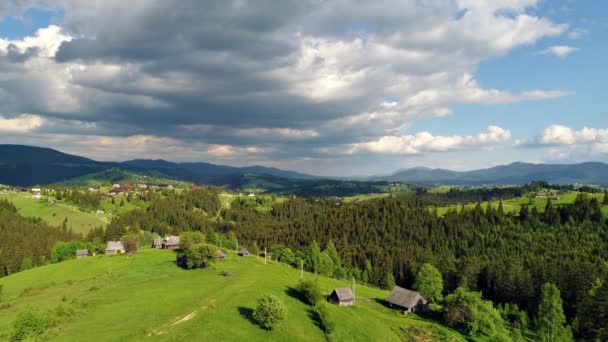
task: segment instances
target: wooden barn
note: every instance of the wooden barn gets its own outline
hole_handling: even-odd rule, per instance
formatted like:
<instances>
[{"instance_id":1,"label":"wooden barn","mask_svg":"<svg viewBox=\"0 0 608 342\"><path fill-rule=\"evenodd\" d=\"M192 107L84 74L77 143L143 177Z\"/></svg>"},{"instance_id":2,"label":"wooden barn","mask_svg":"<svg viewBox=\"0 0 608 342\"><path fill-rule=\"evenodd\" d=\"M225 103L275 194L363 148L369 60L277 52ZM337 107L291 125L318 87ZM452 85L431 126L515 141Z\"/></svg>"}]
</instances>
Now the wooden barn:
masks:
<instances>
[{"instance_id":1,"label":"wooden barn","mask_svg":"<svg viewBox=\"0 0 608 342\"><path fill-rule=\"evenodd\" d=\"M87 257L88 255L88 249L80 249L76 251L76 258L80 258Z\"/></svg>"},{"instance_id":2,"label":"wooden barn","mask_svg":"<svg viewBox=\"0 0 608 342\"><path fill-rule=\"evenodd\" d=\"M162 249L163 247L163 238L162 238L159 236L153 240L152 248L158 249Z\"/></svg>"},{"instance_id":3,"label":"wooden barn","mask_svg":"<svg viewBox=\"0 0 608 342\"><path fill-rule=\"evenodd\" d=\"M219 250L217 250L217 257L219 261L224 261L224 260L226 256L226 255L223 251Z\"/></svg>"},{"instance_id":4,"label":"wooden barn","mask_svg":"<svg viewBox=\"0 0 608 342\"><path fill-rule=\"evenodd\" d=\"M165 249L173 250L181 248L180 247L180 237L178 236L167 236L163 241L162 248Z\"/></svg>"},{"instance_id":5,"label":"wooden barn","mask_svg":"<svg viewBox=\"0 0 608 342\"><path fill-rule=\"evenodd\" d=\"M428 303L426 299L418 292L395 286L389 295L387 299L388 302L391 307L396 307L402 309L405 314L416 312L423 312L428 310Z\"/></svg>"},{"instance_id":6,"label":"wooden barn","mask_svg":"<svg viewBox=\"0 0 608 342\"><path fill-rule=\"evenodd\" d=\"M239 256L249 256L250 254L250 252L245 248L241 248L238 253Z\"/></svg>"},{"instance_id":7,"label":"wooden barn","mask_svg":"<svg viewBox=\"0 0 608 342\"><path fill-rule=\"evenodd\" d=\"M106 255L119 254L125 253L125 249L123 243L120 241L109 241L107 244L107 249L106 247L105 253Z\"/></svg>"},{"instance_id":8,"label":"wooden barn","mask_svg":"<svg viewBox=\"0 0 608 342\"><path fill-rule=\"evenodd\" d=\"M328 298L329 301L340 306L349 306L354 304L355 298L351 288L337 288L332 292Z\"/></svg>"}]
</instances>

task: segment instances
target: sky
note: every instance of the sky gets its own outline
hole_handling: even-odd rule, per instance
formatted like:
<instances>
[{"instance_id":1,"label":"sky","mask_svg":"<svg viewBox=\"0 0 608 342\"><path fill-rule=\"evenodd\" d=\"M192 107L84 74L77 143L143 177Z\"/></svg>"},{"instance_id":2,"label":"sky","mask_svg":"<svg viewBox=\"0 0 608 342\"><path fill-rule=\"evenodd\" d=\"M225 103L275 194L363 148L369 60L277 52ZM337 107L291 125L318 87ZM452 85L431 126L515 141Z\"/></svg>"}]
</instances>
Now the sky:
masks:
<instances>
[{"instance_id":1,"label":"sky","mask_svg":"<svg viewBox=\"0 0 608 342\"><path fill-rule=\"evenodd\" d=\"M117 161L138 158L209 162L230 165L265 165L325 176L379 175L417 166L470 170L519 161L538 163L608 162L608 112L607 99L608 2L588 0L238 0L1 0L0 7L0 144L22 144L47 147L96 159Z\"/></svg>"}]
</instances>

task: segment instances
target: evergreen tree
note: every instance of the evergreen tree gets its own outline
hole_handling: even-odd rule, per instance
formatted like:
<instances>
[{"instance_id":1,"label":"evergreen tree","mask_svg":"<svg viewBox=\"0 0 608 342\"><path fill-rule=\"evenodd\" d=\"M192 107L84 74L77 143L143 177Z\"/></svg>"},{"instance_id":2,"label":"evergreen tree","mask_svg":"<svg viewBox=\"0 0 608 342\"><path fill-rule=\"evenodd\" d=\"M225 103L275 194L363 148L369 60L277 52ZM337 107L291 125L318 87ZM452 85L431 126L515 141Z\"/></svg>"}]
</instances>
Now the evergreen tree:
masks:
<instances>
[{"instance_id":1,"label":"evergreen tree","mask_svg":"<svg viewBox=\"0 0 608 342\"><path fill-rule=\"evenodd\" d=\"M334 265L331 258L328 254L327 252L322 252L320 253L319 262L319 267L318 271L321 275L329 277L333 276Z\"/></svg>"},{"instance_id":2,"label":"evergreen tree","mask_svg":"<svg viewBox=\"0 0 608 342\"><path fill-rule=\"evenodd\" d=\"M562 300L560 296L560 292L556 285L552 283L545 283L541 289L541 296L538 311L538 321L537 332L542 342L572 341L572 334L569 326L566 325L566 318L563 311Z\"/></svg>"},{"instance_id":3,"label":"evergreen tree","mask_svg":"<svg viewBox=\"0 0 608 342\"><path fill-rule=\"evenodd\" d=\"M313 240L313 241L309 247L308 250L306 257L305 263L308 270L314 272L316 275L319 271L320 265L320 257L321 253L320 248L316 240Z\"/></svg>"},{"instance_id":4,"label":"evergreen tree","mask_svg":"<svg viewBox=\"0 0 608 342\"><path fill-rule=\"evenodd\" d=\"M608 205L608 191L605 191L604 193L604 197L602 203L604 205Z\"/></svg>"},{"instance_id":5,"label":"evergreen tree","mask_svg":"<svg viewBox=\"0 0 608 342\"><path fill-rule=\"evenodd\" d=\"M441 301L443 297L442 294L444 285L442 276L440 272L432 265L428 263L423 264L418 273L413 287L422 294L425 298L431 302L437 302Z\"/></svg>"},{"instance_id":6,"label":"evergreen tree","mask_svg":"<svg viewBox=\"0 0 608 342\"><path fill-rule=\"evenodd\" d=\"M346 274L346 273L342 265L342 262L335 246L332 240L329 240L329 241L326 248L326 253L328 254L332 261L334 269L333 270L333 277L339 279L345 278Z\"/></svg>"}]
</instances>

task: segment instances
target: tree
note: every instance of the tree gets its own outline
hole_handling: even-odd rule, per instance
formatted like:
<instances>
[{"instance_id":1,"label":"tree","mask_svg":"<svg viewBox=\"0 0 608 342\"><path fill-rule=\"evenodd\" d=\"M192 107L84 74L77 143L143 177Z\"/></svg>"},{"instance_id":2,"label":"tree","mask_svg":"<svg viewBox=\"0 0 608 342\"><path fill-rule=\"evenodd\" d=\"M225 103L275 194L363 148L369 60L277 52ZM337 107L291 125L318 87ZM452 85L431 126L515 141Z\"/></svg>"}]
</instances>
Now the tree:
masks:
<instances>
[{"instance_id":1,"label":"tree","mask_svg":"<svg viewBox=\"0 0 608 342\"><path fill-rule=\"evenodd\" d=\"M305 262L306 264L307 269L317 274L319 270L320 264L320 248L316 240L313 240L313 241L309 247L307 253Z\"/></svg>"},{"instance_id":2,"label":"tree","mask_svg":"<svg viewBox=\"0 0 608 342\"><path fill-rule=\"evenodd\" d=\"M217 256L217 248L211 245L203 243L196 243L191 245L185 252L184 255L186 259L186 264L188 269L201 268L206 268L210 266L212 262L216 260Z\"/></svg>"},{"instance_id":3,"label":"tree","mask_svg":"<svg viewBox=\"0 0 608 342\"><path fill-rule=\"evenodd\" d=\"M296 289L305 301L309 304L313 306L319 303L323 300L323 295L321 290L316 280L300 280L296 288Z\"/></svg>"},{"instance_id":4,"label":"tree","mask_svg":"<svg viewBox=\"0 0 608 342\"><path fill-rule=\"evenodd\" d=\"M608 205L608 191L605 191L604 193L604 197L602 203L604 205Z\"/></svg>"},{"instance_id":5,"label":"tree","mask_svg":"<svg viewBox=\"0 0 608 342\"><path fill-rule=\"evenodd\" d=\"M342 265L342 262L339 256L336 248L332 240L329 240L325 251L331 259L333 264L333 277L339 279L345 278L346 273Z\"/></svg>"},{"instance_id":6,"label":"tree","mask_svg":"<svg viewBox=\"0 0 608 342\"><path fill-rule=\"evenodd\" d=\"M442 294L444 285L442 276L440 272L432 265L428 263L423 264L418 273L413 287L422 294L425 298L431 302L438 302L442 300Z\"/></svg>"},{"instance_id":7,"label":"tree","mask_svg":"<svg viewBox=\"0 0 608 342\"><path fill-rule=\"evenodd\" d=\"M196 231L197 232L183 232L180 236L180 248L184 250L185 250L189 249L191 245L197 244L204 243L206 240L205 236L200 232Z\"/></svg>"},{"instance_id":8,"label":"tree","mask_svg":"<svg viewBox=\"0 0 608 342\"><path fill-rule=\"evenodd\" d=\"M608 341L608 327L606 323L608 320L608 272L602 280L598 278L591 290L589 290L582 304L578 310L578 333L587 340L592 341Z\"/></svg>"},{"instance_id":9,"label":"tree","mask_svg":"<svg viewBox=\"0 0 608 342\"><path fill-rule=\"evenodd\" d=\"M57 242L53 247L51 251L51 262L54 263L62 262L63 261L73 259L76 257L76 251L81 248L81 242Z\"/></svg>"},{"instance_id":10,"label":"tree","mask_svg":"<svg viewBox=\"0 0 608 342\"><path fill-rule=\"evenodd\" d=\"M273 330L279 322L285 318L286 314L286 307L275 295L267 294L259 298L257 301L256 307L253 312L253 319L263 328L269 330Z\"/></svg>"},{"instance_id":11,"label":"tree","mask_svg":"<svg viewBox=\"0 0 608 342\"><path fill-rule=\"evenodd\" d=\"M392 289L395 287L396 283L395 278L391 272L387 272L384 279L383 284L382 284L384 289Z\"/></svg>"},{"instance_id":12,"label":"tree","mask_svg":"<svg viewBox=\"0 0 608 342\"><path fill-rule=\"evenodd\" d=\"M138 235L134 234L129 234L122 237L121 236L121 240L125 249L125 252L130 253L135 253L139 248L139 244Z\"/></svg>"},{"instance_id":13,"label":"tree","mask_svg":"<svg viewBox=\"0 0 608 342\"><path fill-rule=\"evenodd\" d=\"M280 261L282 262L290 265L294 265L296 260L295 255L291 249L289 248L285 248L282 252L280 256Z\"/></svg>"},{"instance_id":14,"label":"tree","mask_svg":"<svg viewBox=\"0 0 608 342\"><path fill-rule=\"evenodd\" d=\"M451 326L463 328L471 335L475 337L483 335L493 337L497 341L511 341L503 320L499 312L495 309L490 301L483 300L480 292L469 291L463 287L459 287L451 294L446 297L446 320Z\"/></svg>"},{"instance_id":15,"label":"tree","mask_svg":"<svg viewBox=\"0 0 608 342\"><path fill-rule=\"evenodd\" d=\"M326 253L328 252L322 252L320 253L319 262L319 268L318 270L321 275L329 277L332 277L333 273L334 267L331 257Z\"/></svg>"},{"instance_id":16,"label":"tree","mask_svg":"<svg viewBox=\"0 0 608 342\"><path fill-rule=\"evenodd\" d=\"M537 327L538 335L543 342L564 341L572 341L572 334L569 326L566 325L566 318L564 314L559 290L555 284L551 283L545 283L541 288L541 296L538 311L538 325Z\"/></svg>"}]
</instances>

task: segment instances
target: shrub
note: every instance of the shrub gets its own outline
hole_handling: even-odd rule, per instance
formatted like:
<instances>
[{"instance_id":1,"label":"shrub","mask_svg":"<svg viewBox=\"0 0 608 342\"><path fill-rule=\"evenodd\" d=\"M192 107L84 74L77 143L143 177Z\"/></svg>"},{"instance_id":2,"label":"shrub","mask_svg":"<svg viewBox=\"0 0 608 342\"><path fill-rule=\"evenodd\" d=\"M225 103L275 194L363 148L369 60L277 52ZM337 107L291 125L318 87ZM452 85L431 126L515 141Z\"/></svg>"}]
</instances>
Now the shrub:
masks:
<instances>
[{"instance_id":1,"label":"shrub","mask_svg":"<svg viewBox=\"0 0 608 342\"><path fill-rule=\"evenodd\" d=\"M317 313L321 327L325 332L325 333L329 335L330 334L334 331L335 327L335 323L331 318L330 312L326 305L316 305L315 308L315 312Z\"/></svg>"},{"instance_id":2,"label":"shrub","mask_svg":"<svg viewBox=\"0 0 608 342\"><path fill-rule=\"evenodd\" d=\"M33 339L41 335L46 331L48 324L46 320L40 313L30 310L19 313L13 327L13 332L11 338L12 341L21 341L25 339Z\"/></svg>"},{"instance_id":3,"label":"shrub","mask_svg":"<svg viewBox=\"0 0 608 342\"><path fill-rule=\"evenodd\" d=\"M323 300L323 295L321 290L316 280L300 280L296 288L308 304L314 306L319 303Z\"/></svg>"},{"instance_id":4,"label":"shrub","mask_svg":"<svg viewBox=\"0 0 608 342\"><path fill-rule=\"evenodd\" d=\"M76 251L81 248L82 244L79 242L60 242L59 240L51 250L51 262L54 263L62 262L63 261L73 259L76 257Z\"/></svg>"},{"instance_id":5,"label":"shrub","mask_svg":"<svg viewBox=\"0 0 608 342\"><path fill-rule=\"evenodd\" d=\"M268 294L264 295L257 300L257 304L255 309L253 313L253 317L256 322L263 328L269 330L273 330L279 322L285 318L287 310L285 306L277 297L273 295Z\"/></svg>"},{"instance_id":6,"label":"shrub","mask_svg":"<svg viewBox=\"0 0 608 342\"><path fill-rule=\"evenodd\" d=\"M205 236L200 232L183 232L180 236L180 248L184 250L185 250L189 249L191 245L204 243L205 241Z\"/></svg>"},{"instance_id":7,"label":"shrub","mask_svg":"<svg viewBox=\"0 0 608 342\"><path fill-rule=\"evenodd\" d=\"M213 246L208 244L200 243L192 244L184 253L186 260L186 264L188 269L199 268L206 268L210 266L212 262L216 260L217 254L217 249Z\"/></svg>"},{"instance_id":8,"label":"shrub","mask_svg":"<svg viewBox=\"0 0 608 342\"><path fill-rule=\"evenodd\" d=\"M133 253L137 251L139 247L138 239L138 235L133 234L129 234L122 237L121 240L125 249L126 254L127 253Z\"/></svg>"}]
</instances>

